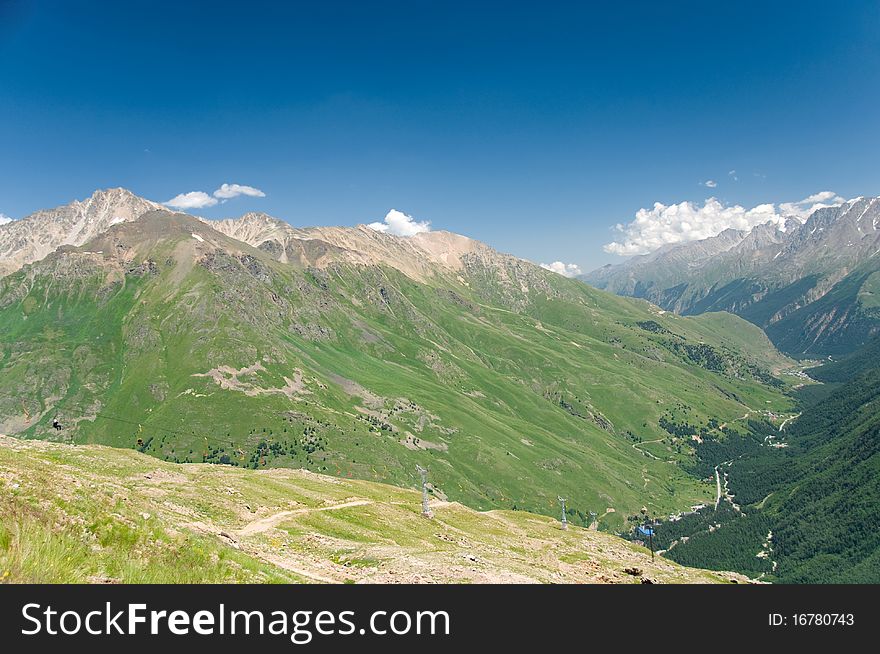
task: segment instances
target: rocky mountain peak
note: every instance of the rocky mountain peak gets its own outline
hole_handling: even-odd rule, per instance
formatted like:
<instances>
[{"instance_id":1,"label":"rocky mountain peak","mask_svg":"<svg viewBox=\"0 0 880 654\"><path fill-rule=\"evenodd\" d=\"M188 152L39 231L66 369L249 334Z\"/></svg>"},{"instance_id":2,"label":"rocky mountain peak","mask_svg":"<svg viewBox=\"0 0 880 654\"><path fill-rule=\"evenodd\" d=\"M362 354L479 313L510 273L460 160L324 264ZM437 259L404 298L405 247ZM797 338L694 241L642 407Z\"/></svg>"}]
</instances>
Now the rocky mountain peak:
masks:
<instances>
[{"instance_id":1,"label":"rocky mountain peak","mask_svg":"<svg viewBox=\"0 0 880 654\"><path fill-rule=\"evenodd\" d=\"M79 246L94 238L115 224L134 220L149 211L165 209L162 205L142 198L123 188L96 190L88 199L75 201L50 209L40 210L20 220L14 221L0 227L0 276L12 273L27 264L40 260L63 245Z\"/></svg>"},{"instance_id":2,"label":"rocky mountain peak","mask_svg":"<svg viewBox=\"0 0 880 654\"><path fill-rule=\"evenodd\" d=\"M224 234L270 253L282 262L297 262L303 265L321 267L338 261L366 265L385 265L398 270L415 280L424 280L442 272L448 273L461 270L466 255L477 255L486 260L514 259L508 255L502 255L483 243L448 231L428 231L409 236L398 236L375 230L363 224L352 227L327 226L299 228L266 214L250 213L239 218L205 222Z\"/></svg>"},{"instance_id":3,"label":"rocky mountain peak","mask_svg":"<svg viewBox=\"0 0 880 654\"><path fill-rule=\"evenodd\" d=\"M198 224L207 226L227 237L262 250L280 262L320 268L336 263L352 263L360 265L382 265L397 269L413 279L423 281L439 274L458 276L468 263L492 268L515 267L525 263L468 237L442 230L421 232L411 236L398 236L375 230L366 224L353 227L294 227L282 220L261 212L249 212L238 218L215 220L191 217ZM50 209L38 211L23 219L2 227L0 231L0 276L8 275L25 265L42 259L61 246L80 246L95 240L119 223L131 222L150 212L169 212L163 205L144 199L123 188L96 190L89 198Z\"/></svg>"}]
</instances>

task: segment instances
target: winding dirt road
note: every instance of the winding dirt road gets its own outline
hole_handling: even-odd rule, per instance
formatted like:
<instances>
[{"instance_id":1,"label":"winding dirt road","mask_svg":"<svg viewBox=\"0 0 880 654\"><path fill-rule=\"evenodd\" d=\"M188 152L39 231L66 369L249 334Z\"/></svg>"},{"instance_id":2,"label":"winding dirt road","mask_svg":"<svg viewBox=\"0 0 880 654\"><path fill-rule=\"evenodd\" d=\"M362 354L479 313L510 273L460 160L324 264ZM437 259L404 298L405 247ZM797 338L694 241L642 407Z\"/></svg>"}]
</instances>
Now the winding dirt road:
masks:
<instances>
[{"instance_id":1,"label":"winding dirt road","mask_svg":"<svg viewBox=\"0 0 880 654\"><path fill-rule=\"evenodd\" d=\"M246 536L264 532L274 528L288 517L315 512L328 511L373 504L375 502L368 500L353 500L348 502L322 507L312 507L300 509L284 511L262 518L252 521L236 533L240 536Z\"/></svg>"}]
</instances>

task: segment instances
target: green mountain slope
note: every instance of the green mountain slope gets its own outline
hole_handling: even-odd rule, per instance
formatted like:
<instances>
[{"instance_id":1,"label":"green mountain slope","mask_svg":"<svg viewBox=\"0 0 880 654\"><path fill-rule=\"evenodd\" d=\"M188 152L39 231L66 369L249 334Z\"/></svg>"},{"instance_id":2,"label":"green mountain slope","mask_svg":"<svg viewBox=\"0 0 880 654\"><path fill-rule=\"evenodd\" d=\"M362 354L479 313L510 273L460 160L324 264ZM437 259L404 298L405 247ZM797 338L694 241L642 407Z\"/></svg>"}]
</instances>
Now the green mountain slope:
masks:
<instances>
[{"instance_id":1,"label":"green mountain slope","mask_svg":"<svg viewBox=\"0 0 880 654\"><path fill-rule=\"evenodd\" d=\"M880 321L880 308L877 304L876 288L880 275L880 259L874 257L848 274L835 284L819 299L785 315L782 319L767 325L766 332L781 350L810 356L817 355L839 355L849 353L869 342L878 332Z\"/></svg>"},{"instance_id":2,"label":"green mountain slope","mask_svg":"<svg viewBox=\"0 0 880 654\"><path fill-rule=\"evenodd\" d=\"M81 248L66 248L0 281L0 433L135 448L168 461L221 463L245 467L300 467L337 476L415 486L415 463L428 466L437 494L479 508L519 508L553 515L559 494L567 496L576 522L596 511L610 530L644 505L663 513L711 498L712 488L687 475L681 465L691 460L690 439L661 428L661 420L729 421L752 409L786 411L792 404L770 372L789 365L757 328L729 315L706 315L694 320L662 313L644 302L615 297L472 243L459 270L427 266L411 274L346 249L347 232L335 244L311 234L290 241L298 256L253 248L192 217L156 212L117 226ZM407 247L406 239L377 241L376 246Z\"/></svg>"},{"instance_id":3,"label":"green mountain slope","mask_svg":"<svg viewBox=\"0 0 880 654\"><path fill-rule=\"evenodd\" d=\"M613 536L573 526L564 532L554 519L518 511L476 512L454 503L432 499L433 520L420 516L420 493L375 483L334 478L298 470L252 471L222 466L169 464L136 452L97 446L72 446L0 437L0 582L103 583L329 582L408 583L450 582L459 583L639 583L644 578L656 583L720 583L745 580L739 575L683 568ZM641 570L639 575L626 574L625 568Z\"/></svg>"},{"instance_id":4,"label":"green mountain slope","mask_svg":"<svg viewBox=\"0 0 880 654\"><path fill-rule=\"evenodd\" d=\"M809 369L810 376L827 384L845 383L865 373L869 372L880 364L880 337L876 337L857 351L833 361L826 362L822 365Z\"/></svg>"}]
</instances>

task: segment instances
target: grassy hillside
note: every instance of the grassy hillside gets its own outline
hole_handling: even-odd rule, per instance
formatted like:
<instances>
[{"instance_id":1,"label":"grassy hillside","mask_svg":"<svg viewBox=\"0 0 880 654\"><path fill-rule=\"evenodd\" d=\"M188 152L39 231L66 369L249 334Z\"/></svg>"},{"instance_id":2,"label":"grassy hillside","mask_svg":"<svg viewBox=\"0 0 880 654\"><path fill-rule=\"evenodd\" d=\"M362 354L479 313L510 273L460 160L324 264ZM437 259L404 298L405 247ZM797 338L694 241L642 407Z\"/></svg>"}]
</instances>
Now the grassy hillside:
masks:
<instances>
[{"instance_id":1,"label":"grassy hillside","mask_svg":"<svg viewBox=\"0 0 880 654\"><path fill-rule=\"evenodd\" d=\"M612 296L512 258L489 262L473 256L456 276L440 273L420 283L388 266L333 263L319 268L282 263L187 216L156 213L116 227L83 248L63 250L0 281L0 432L24 437L135 448L167 461L219 463L247 468L299 467L348 479L368 479L408 487L416 486L415 463L429 467L438 495L480 509L515 508L554 515L559 494L569 498L575 522L584 522L592 510L600 515L602 529L619 530L625 517L645 506L660 514L712 498L714 489L684 472L693 457L690 435L670 432L669 424L727 423L752 410L788 411L793 404L771 372L790 365L754 326L724 313L690 319L663 313L645 302Z\"/></svg>"},{"instance_id":2,"label":"grassy hillside","mask_svg":"<svg viewBox=\"0 0 880 654\"><path fill-rule=\"evenodd\" d=\"M646 550L609 535L575 526L564 532L553 519L517 511L476 512L456 503L432 499L433 520L420 516L420 493L375 483L340 479L299 470L249 470L201 464L173 465L133 451L92 445L72 446L0 437L0 581L69 583L290 582L316 583L389 582L543 582L638 583L645 577L656 583L715 583L743 577L684 568L658 557L653 563ZM641 569L640 577L625 573L625 567Z\"/></svg>"}]
</instances>

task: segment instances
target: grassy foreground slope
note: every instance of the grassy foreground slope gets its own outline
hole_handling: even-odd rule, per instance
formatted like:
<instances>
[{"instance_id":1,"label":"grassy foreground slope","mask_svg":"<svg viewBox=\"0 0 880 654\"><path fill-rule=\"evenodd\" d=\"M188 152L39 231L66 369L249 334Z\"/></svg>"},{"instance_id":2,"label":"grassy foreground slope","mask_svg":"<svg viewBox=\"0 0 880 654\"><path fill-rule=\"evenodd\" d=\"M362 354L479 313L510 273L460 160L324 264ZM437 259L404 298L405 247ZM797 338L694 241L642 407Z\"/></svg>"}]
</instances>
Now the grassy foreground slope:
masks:
<instances>
[{"instance_id":1,"label":"grassy foreground slope","mask_svg":"<svg viewBox=\"0 0 880 654\"><path fill-rule=\"evenodd\" d=\"M350 583L355 582L551 582L638 583L642 577L657 583L704 583L744 581L743 576L685 568L658 557L653 563L647 551L614 536L573 526L564 532L552 518L516 511L477 512L456 503L433 500L434 520L420 516L420 493L377 483L339 479L302 470L250 470L202 464L173 465L137 452L94 445L75 446L0 437L0 580L7 582L107 583L292 582ZM623 571L633 566L643 571L639 578Z\"/></svg>"},{"instance_id":2,"label":"grassy foreground slope","mask_svg":"<svg viewBox=\"0 0 880 654\"><path fill-rule=\"evenodd\" d=\"M700 424L729 422L756 408L784 412L793 404L769 372L786 364L759 329L733 316L717 314L692 319L666 314L645 302L612 296L520 260L489 253L469 255L454 273L440 267L419 281L390 266L327 259L337 250L318 239L296 241L315 264L277 261L272 254L225 236L194 217L157 212L117 226L81 248L64 249L0 281L0 432L16 436L134 448L168 461L217 463L250 468L288 467L415 488L417 463L429 467L438 495L479 509L514 508L555 516L558 494L568 498L574 522L599 513L602 529L620 530L624 517L645 506L660 515L713 499L714 488L686 474L683 466L692 454L690 437L674 438L660 420Z\"/></svg>"}]
</instances>

